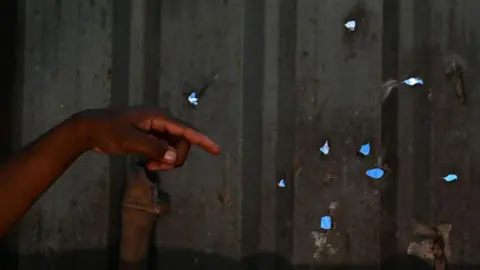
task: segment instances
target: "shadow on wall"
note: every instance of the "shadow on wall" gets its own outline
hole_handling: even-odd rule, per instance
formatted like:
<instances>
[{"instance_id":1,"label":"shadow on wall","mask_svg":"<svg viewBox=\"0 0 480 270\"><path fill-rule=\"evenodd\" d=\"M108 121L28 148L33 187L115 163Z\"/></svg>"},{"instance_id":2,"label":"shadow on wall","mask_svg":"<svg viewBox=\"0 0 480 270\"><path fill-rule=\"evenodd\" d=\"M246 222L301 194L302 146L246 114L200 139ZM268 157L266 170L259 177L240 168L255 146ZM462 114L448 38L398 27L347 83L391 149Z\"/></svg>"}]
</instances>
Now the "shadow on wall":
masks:
<instances>
[{"instance_id":1,"label":"shadow on wall","mask_svg":"<svg viewBox=\"0 0 480 270\"><path fill-rule=\"evenodd\" d=\"M7 159L11 154L13 149L19 142L14 140L14 135L20 131L20 123L15 121L16 116L14 111L20 111L20 108L14 106L15 102L14 95L17 82L21 82L22 65L23 59L16 57L22 55L18 52L23 52L21 34L23 27L19 19L21 15L19 11L25 0L2 0L0 3L0 34L1 38L0 47L0 55L2 70L0 74L0 163ZM8 245L11 238L5 236L0 242L0 254L11 248ZM0 270L3 269L1 265L6 259L0 256Z\"/></svg>"},{"instance_id":2,"label":"shadow on wall","mask_svg":"<svg viewBox=\"0 0 480 270\"><path fill-rule=\"evenodd\" d=\"M18 4L16 0L2 0L0 3L0 33L2 38L2 42L0 42L0 59L2 59L1 64L3 68L0 74L0 126L0 161L2 161L8 157L12 149L13 107L13 96L15 85L15 72L17 68L16 60L17 38L17 10Z\"/></svg>"},{"instance_id":3,"label":"shadow on wall","mask_svg":"<svg viewBox=\"0 0 480 270\"><path fill-rule=\"evenodd\" d=\"M423 261L415 257L404 255L397 256L386 261L380 267L372 265L340 265L336 266L292 265L285 259L279 255L268 253L262 253L247 257L240 261L235 260L216 254L209 254L190 250L170 249L160 249L156 251L155 262L148 267L140 267L133 265L128 265L122 269L173 269L177 270L198 269L208 269L223 270L244 269L253 270L260 269L265 270L314 269L323 270L360 269L403 270L407 269L412 270L434 269ZM61 252L54 254L40 254L24 255L17 257L17 263L21 264L20 268L14 265L5 266L0 264L0 269L16 270L17 269L34 269L38 270L55 269L66 269L70 270L81 269L96 270L119 269L115 259L119 258L111 251L119 249L112 248L111 250L79 250L75 251ZM475 269L475 266L449 266L449 269ZM1 257L3 262L6 255L2 253ZM109 262L107 258L111 258Z\"/></svg>"}]
</instances>

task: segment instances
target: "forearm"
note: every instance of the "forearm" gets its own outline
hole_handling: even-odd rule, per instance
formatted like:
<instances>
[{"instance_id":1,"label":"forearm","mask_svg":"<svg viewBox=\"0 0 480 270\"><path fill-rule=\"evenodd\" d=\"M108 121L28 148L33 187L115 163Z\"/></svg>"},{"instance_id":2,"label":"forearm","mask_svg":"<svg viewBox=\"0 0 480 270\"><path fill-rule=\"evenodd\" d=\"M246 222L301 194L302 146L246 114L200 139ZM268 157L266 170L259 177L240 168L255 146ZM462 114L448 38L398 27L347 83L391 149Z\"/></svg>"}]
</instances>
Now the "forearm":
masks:
<instances>
[{"instance_id":1,"label":"forearm","mask_svg":"<svg viewBox=\"0 0 480 270\"><path fill-rule=\"evenodd\" d=\"M0 168L0 237L4 235L10 227L18 221L28 210L31 206L49 187L87 148L82 135L78 128L79 124L76 119L71 118L56 127L46 134L41 137L24 149Z\"/></svg>"}]
</instances>

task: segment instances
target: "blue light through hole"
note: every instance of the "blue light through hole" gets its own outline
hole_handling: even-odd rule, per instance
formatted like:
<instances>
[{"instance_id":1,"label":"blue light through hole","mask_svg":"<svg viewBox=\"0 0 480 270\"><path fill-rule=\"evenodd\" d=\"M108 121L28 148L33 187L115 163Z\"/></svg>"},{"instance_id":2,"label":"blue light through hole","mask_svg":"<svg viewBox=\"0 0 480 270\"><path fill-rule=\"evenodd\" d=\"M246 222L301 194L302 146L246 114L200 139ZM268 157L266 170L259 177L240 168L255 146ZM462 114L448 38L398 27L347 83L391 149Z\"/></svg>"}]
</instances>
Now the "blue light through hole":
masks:
<instances>
[{"instance_id":1,"label":"blue light through hole","mask_svg":"<svg viewBox=\"0 0 480 270\"><path fill-rule=\"evenodd\" d=\"M366 175L370 177L371 178L375 179L379 179L383 177L384 175L384 170L380 168L374 168L366 171Z\"/></svg>"},{"instance_id":2,"label":"blue light through hole","mask_svg":"<svg viewBox=\"0 0 480 270\"><path fill-rule=\"evenodd\" d=\"M356 26L356 22L354 20L350 20L352 21L349 21L344 24L346 28L350 30L350 31L354 31Z\"/></svg>"},{"instance_id":3,"label":"blue light through hole","mask_svg":"<svg viewBox=\"0 0 480 270\"><path fill-rule=\"evenodd\" d=\"M413 86L418 84L423 85L423 80L421 78L417 77L415 78L410 78L403 81L406 84L410 86Z\"/></svg>"},{"instance_id":4,"label":"blue light through hole","mask_svg":"<svg viewBox=\"0 0 480 270\"><path fill-rule=\"evenodd\" d=\"M359 150L360 153L364 156L368 156L370 153L370 145L371 144L367 143L363 145L362 145Z\"/></svg>"},{"instance_id":5,"label":"blue light through hole","mask_svg":"<svg viewBox=\"0 0 480 270\"><path fill-rule=\"evenodd\" d=\"M283 178L279 181L278 185L279 187L284 188L286 187L286 184L284 179Z\"/></svg>"},{"instance_id":6,"label":"blue light through hole","mask_svg":"<svg viewBox=\"0 0 480 270\"><path fill-rule=\"evenodd\" d=\"M325 155L328 155L329 153L330 148L327 140L321 148L320 146L320 152Z\"/></svg>"},{"instance_id":7,"label":"blue light through hole","mask_svg":"<svg viewBox=\"0 0 480 270\"><path fill-rule=\"evenodd\" d=\"M330 230L332 226L332 221L330 216L323 216L321 219L320 223L320 227L325 230Z\"/></svg>"},{"instance_id":8,"label":"blue light through hole","mask_svg":"<svg viewBox=\"0 0 480 270\"><path fill-rule=\"evenodd\" d=\"M446 181L449 182L450 182L458 180L458 176L455 174L450 174L442 178Z\"/></svg>"},{"instance_id":9,"label":"blue light through hole","mask_svg":"<svg viewBox=\"0 0 480 270\"><path fill-rule=\"evenodd\" d=\"M192 92L188 97L188 99L189 103L196 106L197 104L198 106L198 98L196 96L196 92Z\"/></svg>"}]
</instances>

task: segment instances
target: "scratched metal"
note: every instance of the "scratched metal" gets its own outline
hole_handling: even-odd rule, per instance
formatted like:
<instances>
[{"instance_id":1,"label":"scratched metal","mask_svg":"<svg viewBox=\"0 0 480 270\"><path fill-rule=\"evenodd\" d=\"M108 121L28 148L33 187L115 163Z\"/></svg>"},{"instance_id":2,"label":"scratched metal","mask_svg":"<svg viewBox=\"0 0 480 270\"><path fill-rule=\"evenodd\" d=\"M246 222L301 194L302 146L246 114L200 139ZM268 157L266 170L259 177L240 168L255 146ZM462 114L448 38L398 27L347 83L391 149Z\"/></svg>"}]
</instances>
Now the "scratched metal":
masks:
<instances>
[{"instance_id":1,"label":"scratched metal","mask_svg":"<svg viewBox=\"0 0 480 270\"><path fill-rule=\"evenodd\" d=\"M211 157L194 147L184 168L160 175L162 189L171 195L171 215L159 219L156 225L150 263L153 269L257 269L308 269L327 265L335 269L372 267L383 262L411 264L401 256L412 241L414 221L433 227L438 223L451 223L451 263L457 266L471 266L480 264L475 252L480 246L478 207L475 190L479 190L480 131L475 125L480 116L478 78L480 63L477 19L480 3L474 0L391 0L356 1L280 0L198 0L126 1L95 0L75 2L61 0L25 1L19 13L24 14L23 83L13 95L18 100L12 110L21 111L21 138L24 145L74 112L91 107L149 104L168 108L172 113L202 130L223 146L221 157ZM117 263L120 231L120 201L129 159L88 154L80 159L35 205L10 236L6 250L18 255L15 269L114 269ZM398 80L419 76L425 81L421 88L401 85L383 100L382 84L391 79ZM203 96L195 109L187 102L188 93L203 86L217 72L221 77ZM365 174L366 169L385 164L392 171L382 180L370 179ZM452 64L461 68L465 103L459 102L458 79L447 75ZM320 230L320 218L329 215L334 223L328 234ZM369 141L372 148L369 157L357 158L358 147ZM448 184L441 178L450 173L458 174L459 180ZM329 140L330 154L324 157L318 149ZM354 32L343 25L351 19L357 22ZM278 181L283 178L287 187L279 189Z\"/></svg>"}]
</instances>

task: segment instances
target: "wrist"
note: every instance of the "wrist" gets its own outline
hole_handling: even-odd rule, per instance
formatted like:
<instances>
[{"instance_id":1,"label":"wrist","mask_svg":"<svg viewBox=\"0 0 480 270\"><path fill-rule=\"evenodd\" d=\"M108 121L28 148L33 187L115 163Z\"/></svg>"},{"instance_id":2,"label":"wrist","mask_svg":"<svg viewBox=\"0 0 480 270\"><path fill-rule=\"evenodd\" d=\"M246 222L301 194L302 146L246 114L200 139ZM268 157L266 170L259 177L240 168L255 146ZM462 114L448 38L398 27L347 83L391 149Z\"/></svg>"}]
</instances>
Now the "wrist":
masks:
<instances>
[{"instance_id":1,"label":"wrist","mask_svg":"<svg viewBox=\"0 0 480 270\"><path fill-rule=\"evenodd\" d=\"M64 122L68 129L72 131L72 135L75 140L73 143L77 144L84 151L90 150L92 148L91 143L91 136L89 126L89 119L87 111L81 111L83 112L76 113Z\"/></svg>"}]
</instances>

